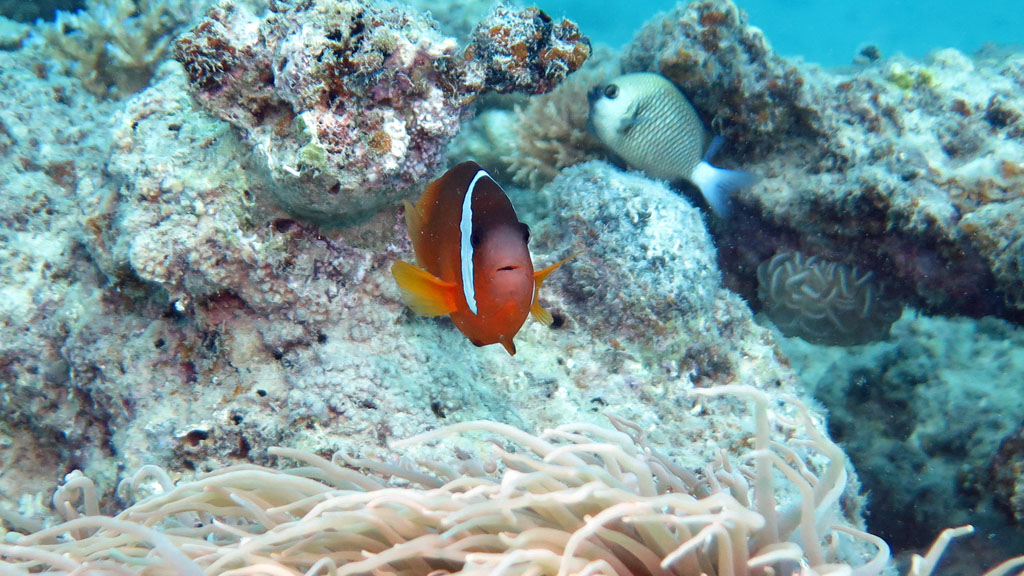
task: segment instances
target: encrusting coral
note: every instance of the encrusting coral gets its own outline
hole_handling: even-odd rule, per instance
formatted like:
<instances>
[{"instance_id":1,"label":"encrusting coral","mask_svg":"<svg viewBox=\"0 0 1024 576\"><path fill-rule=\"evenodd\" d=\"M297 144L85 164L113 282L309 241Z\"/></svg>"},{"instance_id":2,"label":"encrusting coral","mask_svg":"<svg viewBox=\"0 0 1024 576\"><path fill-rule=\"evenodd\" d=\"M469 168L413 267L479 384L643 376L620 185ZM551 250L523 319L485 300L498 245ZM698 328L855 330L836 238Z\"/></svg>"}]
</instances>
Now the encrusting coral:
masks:
<instances>
[{"instance_id":1,"label":"encrusting coral","mask_svg":"<svg viewBox=\"0 0 1024 576\"><path fill-rule=\"evenodd\" d=\"M91 92L100 96L123 97L138 91L147 85L157 65L168 55L170 42L181 27L192 21L211 1L178 2L173 0L87 0L85 9L72 13L58 10L54 23L40 26L40 31L49 48L72 63L74 73Z\"/></svg>"},{"instance_id":2,"label":"encrusting coral","mask_svg":"<svg viewBox=\"0 0 1024 576\"><path fill-rule=\"evenodd\" d=\"M174 57L185 65L194 97L210 111L241 129L258 150L275 182L275 194L283 207L300 216L337 223L361 219L433 176L443 159L446 145L472 110L472 102L482 91L547 93L590 56L589 42L568 19L556 22L536 8L516 10L498 7L479 25L461 55L456 40L441 34L432 18L401 5L360 0L337 2L317 0L298 4L273 3L269 15L260 19L242 5L226 1L213 8L202 22L177 41Z\"/></svg>"},{"instance_id":3,"label":"encrusting coral","mask_svg":"<svg viewBox=\"0 0 1024 576\"><path fill-rule=\"evenodd\" d=\"M798 336L812 343L836 345L855 345L878 340L887 336L893 323L898 319L902 311L899 304L885 297L884 285L875 280L873 272L863 272L840 263L828 261L815 256L808 257L799 252L781 252L758 266L759 297L766 313L780 330L788 336Z\"/></svg>"}]
</instances>

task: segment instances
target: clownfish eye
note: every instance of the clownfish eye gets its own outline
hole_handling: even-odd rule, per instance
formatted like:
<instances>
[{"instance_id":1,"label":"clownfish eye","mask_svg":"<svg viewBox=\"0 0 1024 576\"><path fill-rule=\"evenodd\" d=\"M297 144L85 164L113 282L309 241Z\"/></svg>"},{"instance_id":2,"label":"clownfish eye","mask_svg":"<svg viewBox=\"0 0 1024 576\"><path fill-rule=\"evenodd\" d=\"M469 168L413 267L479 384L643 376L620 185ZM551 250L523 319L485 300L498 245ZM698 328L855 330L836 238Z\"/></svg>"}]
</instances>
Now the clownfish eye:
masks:
<instances>
[{"instance_id":1,"label":"clownfish eye","mask_svg":"<svg viewBox=\"0 0 1024 576\"><path fill-rule=\"evenodd\" d=\"M473 248L477 248L479 246L480 242L480 238L478 234L474 233L470 235L470 241L471 245Z\"/></svg>"},{"instance_id":2,"label":"clownfish eye","mask_svg":"<svg viewBox=\"0 0 1024 576\"><path fill-rule=\"evenodd\" d=\"M523 236L524 243L528 243L530 239L530 231L529 226L524 223L521 223L521 228Z\"/></svg>"},{"instance_id":3,"label":"clownfish eye","mask_svg":"<svg viewBox=\"0 0 1024 576\"><path fill-rule=\"evenodd\" d=\"M610 99L613 99L617 97L619 91L617 85L613 84L609 84L611 85L606 86L604 90L604 96Z\"/></svg>"}]
</instances>

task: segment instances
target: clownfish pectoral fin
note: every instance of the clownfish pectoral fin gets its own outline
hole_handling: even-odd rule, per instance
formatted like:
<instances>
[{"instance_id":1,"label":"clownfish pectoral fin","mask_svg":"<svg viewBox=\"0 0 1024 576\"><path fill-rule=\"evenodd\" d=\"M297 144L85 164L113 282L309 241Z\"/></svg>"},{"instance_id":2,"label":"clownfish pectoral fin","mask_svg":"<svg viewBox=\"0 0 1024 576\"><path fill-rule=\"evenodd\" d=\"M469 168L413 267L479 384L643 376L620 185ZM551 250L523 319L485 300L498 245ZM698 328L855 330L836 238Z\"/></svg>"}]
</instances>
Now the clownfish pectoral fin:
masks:
<instances>
[{"instance_id":1,"label":"clownfish pectoral fin","mask_svg":"<svg viewBox=\"0 0 1024 576\"><path fill-rule=\"evenodd\" d=\"M406 305L418 314L430 317L450 314L456 310L456 284L439 279L425 270L403 261L397 261L392 267L392 273L400 289L402 298Z\"/></svg>"},{"instance_id":2,"label":"clownfish pectoral fin","mask_svg":"<svg viewBox=\"0 0 1024 576\"><path fill-rule=\"evenodd\" d=\"M534 273L535 283L534 292L530 309L530 312L534 319L549 327L553 322L553 317L547 310L542 307L539 301L539 291L542 284L549 275L571 259L579 255L583 251L578 251L552 265Z\"/></svg>"},{"instance_id":3,"label":"clownfish pectoral fin","mask_svg":"<svg viewBox=\"0 0 1024 576\"><path fill-rule=\"evenodd\" d=\"M534 300L531 305L530 312L531 316L537 321L549 327L554 321L551 313L541 306L536 297L536 290L535 288Z\"/></svg>"}]
</instances>

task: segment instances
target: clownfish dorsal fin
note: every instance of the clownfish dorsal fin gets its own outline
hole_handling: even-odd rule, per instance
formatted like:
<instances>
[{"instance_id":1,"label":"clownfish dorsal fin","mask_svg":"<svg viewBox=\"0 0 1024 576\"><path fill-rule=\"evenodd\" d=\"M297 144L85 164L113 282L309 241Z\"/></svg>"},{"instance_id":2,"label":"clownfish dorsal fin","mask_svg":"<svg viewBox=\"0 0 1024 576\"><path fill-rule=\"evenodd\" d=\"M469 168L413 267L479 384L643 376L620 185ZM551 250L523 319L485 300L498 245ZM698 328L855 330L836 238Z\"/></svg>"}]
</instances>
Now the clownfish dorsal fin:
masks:
<instances>
[{"instance_id":1,"label":"clownfish dorsal fin","mask_svg":"<svg viewBox=\"0 0 1024 576\"><path fill-rule=\"evenodd\" d=\"M418 206L413 204L407 200L402 200L405 208L405 218L410 238L416 238L421 233L423 222L423 217L419 210Z\"/></svg>"},{"instance_id":2,"label":"clownfish dorsal fin","mask_svg":"<svg viewBox=\"0 0 1024 576\"><path fill-rule=\"evenodd\" d=\"M560 267L566 262L579 255L583 251L577 251L569 256L541 270L534 273L535 284L533 296L530 309L530 314L538 321L549 327L553 322L553 318L550 312L549 312L540 305L539 298L539 291L543 282L549 275Z\"/></svg>"},{"instance_id":3,"label":"clownfish dorsal fin","mask_svg":"<svg viewBox=\"0 0 1024 576\"><path fill-rule=\"evenodd\" d=\"M456 284L442 280L422 269L403 261L397 261L392 267L392 273L400 289L402 298L406 305L418 314L430 317L450 314L456 310Z\"/></svg>"}]
</instances>

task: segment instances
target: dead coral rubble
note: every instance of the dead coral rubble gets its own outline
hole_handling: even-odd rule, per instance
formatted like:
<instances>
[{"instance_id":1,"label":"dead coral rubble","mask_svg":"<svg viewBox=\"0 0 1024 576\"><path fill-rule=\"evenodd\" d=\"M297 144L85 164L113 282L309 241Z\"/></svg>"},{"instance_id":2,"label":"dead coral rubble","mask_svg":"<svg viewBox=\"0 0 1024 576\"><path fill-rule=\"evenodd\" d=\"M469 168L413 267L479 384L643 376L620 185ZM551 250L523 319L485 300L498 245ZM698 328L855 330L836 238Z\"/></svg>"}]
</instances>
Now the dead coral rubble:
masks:
<instances>
[{"instance_id":1,"label":"dead coral rubble","mask_svg":"<svg viewBox=\"0 0 1024 576\"><path fill-rule=\"evenodd\" d=\"M477 94L485 91L545 93L582 64L590 54L589 41L567 20L556 23L538 9L496 9L479 27L462 55L455 40L440 34L434 21L405 7L366 0L335 2L312 0L293 4L272 3L269 15L261 20L239 4L225 1L210 11L207 18L177 42L175 57L185 65L194 95L209 110L242 130L262 156L277 185L277 200L294 214L317 219L354 220L401 196L405 190L430 178L444 158L445 146L456 133Z\"/></svg>"}]
</instances>

